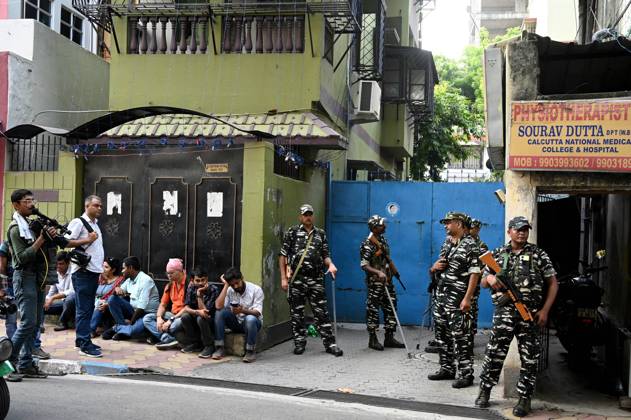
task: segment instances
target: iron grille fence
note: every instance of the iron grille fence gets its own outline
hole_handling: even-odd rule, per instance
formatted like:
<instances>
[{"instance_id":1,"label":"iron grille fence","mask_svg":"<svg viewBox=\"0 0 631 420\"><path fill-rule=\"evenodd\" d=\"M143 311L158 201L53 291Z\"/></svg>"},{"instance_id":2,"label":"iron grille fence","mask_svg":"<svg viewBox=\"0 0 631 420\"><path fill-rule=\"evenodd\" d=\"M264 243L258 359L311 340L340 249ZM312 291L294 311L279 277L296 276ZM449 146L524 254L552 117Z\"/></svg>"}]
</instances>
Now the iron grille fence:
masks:
<instances>
[{"instance_id":1,"label":"iron grille fence","mask_svg":"<svg viewBox=\"0 0 631 420\"><path fill-rule=\"evenodd\" d=\"M59 152L65 144L65 138L54 135L44 134L27 140L21 139L10 139L8 143L9 163L9 171L55 171L58 169L59 157Z\"/></svg>"}]
</instances>

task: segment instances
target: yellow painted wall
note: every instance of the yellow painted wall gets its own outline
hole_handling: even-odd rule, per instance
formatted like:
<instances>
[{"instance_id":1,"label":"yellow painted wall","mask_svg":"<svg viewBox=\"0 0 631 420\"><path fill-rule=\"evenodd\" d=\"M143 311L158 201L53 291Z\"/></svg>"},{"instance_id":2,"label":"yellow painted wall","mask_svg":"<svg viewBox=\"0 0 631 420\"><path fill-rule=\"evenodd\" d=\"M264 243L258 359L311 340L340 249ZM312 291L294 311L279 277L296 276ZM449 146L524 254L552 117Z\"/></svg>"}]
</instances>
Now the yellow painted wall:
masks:
<instances>
[{"instance_id":1,"label":"yellow painted wall","mask_svg":"<svg viewBox=\"0 0 631 420\"><path fill-rule=\"evenodd\" d=\"M37 207L48 216L64 223L79 215L82 208L82 161L75 159L74 154L67 152L60 152L58 170L47 172L5 172L5 181L4 202L8 203L5 207L3 218L5 228L12 220L13 208L10 204L10 197L12 192L17 189L40 190L59 190L59 202L38 202ZM6 232L2 232L3 239Z\"/></svg>"}]
</instances>

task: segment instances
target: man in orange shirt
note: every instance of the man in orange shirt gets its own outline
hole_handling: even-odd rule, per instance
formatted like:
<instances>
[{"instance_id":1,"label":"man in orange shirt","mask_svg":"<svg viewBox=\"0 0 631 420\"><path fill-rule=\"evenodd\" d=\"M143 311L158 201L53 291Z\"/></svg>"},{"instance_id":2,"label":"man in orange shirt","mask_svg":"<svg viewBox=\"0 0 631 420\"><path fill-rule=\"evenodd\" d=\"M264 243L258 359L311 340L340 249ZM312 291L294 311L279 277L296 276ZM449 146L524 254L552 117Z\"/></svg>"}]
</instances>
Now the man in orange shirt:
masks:
<instances>
[{"instance_id":1,"label":"man in orange shirt","mask_svg":"<svg viewBox=\"0 0 631 420\"><path fill-rule=\"evenodd\" d=\"M170 280L163 293L157 313L153 314L147 314L143 319L144 326L151 333L147 341L153 344L157 342L156 347L161 350L178 348L179 344L174 335L182 329L181 320L181 316L185 313L186 279L186 275L182 259L172 258L168 261L166 268L166 275Z\"/></svg>"}]
</instances>

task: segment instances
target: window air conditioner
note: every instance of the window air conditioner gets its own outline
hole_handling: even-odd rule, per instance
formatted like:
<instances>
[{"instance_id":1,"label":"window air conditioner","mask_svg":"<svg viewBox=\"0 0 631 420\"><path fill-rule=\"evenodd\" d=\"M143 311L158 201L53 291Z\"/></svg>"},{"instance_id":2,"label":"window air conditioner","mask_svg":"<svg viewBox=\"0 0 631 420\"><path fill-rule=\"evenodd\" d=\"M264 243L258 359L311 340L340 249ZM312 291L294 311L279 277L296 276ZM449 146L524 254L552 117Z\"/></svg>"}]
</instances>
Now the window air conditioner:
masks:
<instances>
[{"instance_id":1,"label":"window air conditioner","mask_svg":"<svg viewBox=\"0 0 631 420\"><path fill-rule=\"evenodd\" d=\"M359 84L359 90L356 102L357 107L352 119L355 122L372 122L379 121L380 117L381 95L381 89L377 81L361 81Z\"/></svg>"}]
</instances>

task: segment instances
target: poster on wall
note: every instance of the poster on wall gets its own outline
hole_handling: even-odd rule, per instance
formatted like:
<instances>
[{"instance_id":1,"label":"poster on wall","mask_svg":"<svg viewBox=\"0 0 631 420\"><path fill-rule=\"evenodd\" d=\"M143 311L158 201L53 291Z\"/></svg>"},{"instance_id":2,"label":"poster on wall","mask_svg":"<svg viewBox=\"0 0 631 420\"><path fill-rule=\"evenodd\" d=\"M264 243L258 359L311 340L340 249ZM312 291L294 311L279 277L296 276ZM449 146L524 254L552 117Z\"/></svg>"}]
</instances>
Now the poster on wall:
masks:
<instances>
[{"instance_id":1,"label":"poster on wall","mask_svg":"<svg viewBox=\"0 0 631 420\"><path fill-rule=\"evenodd\" d=\"M631 100L607 100L530 101L520 101L511 103L511 117L508 168L512 170L535 170L601 172L631 172Z\"/></svg>"}]
</instances>

